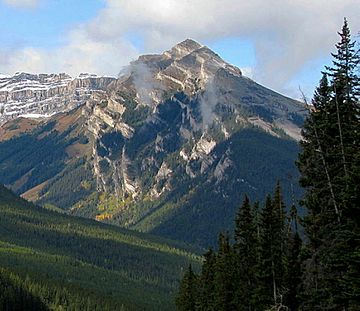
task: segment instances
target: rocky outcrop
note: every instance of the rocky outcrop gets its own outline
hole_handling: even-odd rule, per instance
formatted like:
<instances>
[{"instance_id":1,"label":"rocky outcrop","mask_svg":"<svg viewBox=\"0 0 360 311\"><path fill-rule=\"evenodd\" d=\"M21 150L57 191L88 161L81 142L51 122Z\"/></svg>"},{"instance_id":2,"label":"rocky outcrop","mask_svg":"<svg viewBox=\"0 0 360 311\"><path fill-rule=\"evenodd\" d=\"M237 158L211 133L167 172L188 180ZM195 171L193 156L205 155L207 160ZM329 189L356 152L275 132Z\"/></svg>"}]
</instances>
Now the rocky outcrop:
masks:
<instances>
[{"instance_id":1,"label":"rocky outcrop","mask_svg":"<svg viewBox=\"0 0 360 311\"><path fill-rule=\"evenodd\" d=\"M115 80L114 78L83 74L75 79L64 73L58 74L41 74L37 75L25 73L18 73L13 76L0 76L0 124L17 117L34 117L38 118L47 117L57 113L71 110L85 103L91 96L94 92L105 91L109 84Z\"/></svg>"},{"instance_id":2,"label":"rocky outcrop","mask_svg":"<svg viewBox=\"0 0 360 311\"><path fill-rule=\"evenodd\" d=\"M171 190L171 178L173 173L172 169L170 169L166 162L163 162L155 177L154 184L154 185L150 191L150 193L151 197L155 199L160 197L162 194Z\"/></svg>"},{"instance_id":3,"label":"rocky outcrop","mask_svg":"<svg viewBox=\"0 0 360 311\"><path fill-rule=\"evenodd\" d=\"M190 39L182 42L160 55L142 55L122 73L119 78L111 83L105 92L94 93L83 108L87 128L91 134L94 142L93 154L94 170L98 183L98 190L113 192L120 196L140 197L147 194L156 199L171 190L171 182L176 174L176 169L163 160L171 153L177 154L186 176L192 180L205 174L210 174L217 183L226 179L226 172L233 164L229 150L224 154L217 155L215 150L219 143L228 139L241 128L256 127L276 137L280 137L279 130L285 124L290 136L298 138L296 130L300 128L290 120L292 115L302 116L300 104L267 89L244 77L239 69L226 62L208 48ZM91 88L89 77L82 77L83 88ZM148 181L145 176L151 176Z\"/></svg>"}]
</instances>

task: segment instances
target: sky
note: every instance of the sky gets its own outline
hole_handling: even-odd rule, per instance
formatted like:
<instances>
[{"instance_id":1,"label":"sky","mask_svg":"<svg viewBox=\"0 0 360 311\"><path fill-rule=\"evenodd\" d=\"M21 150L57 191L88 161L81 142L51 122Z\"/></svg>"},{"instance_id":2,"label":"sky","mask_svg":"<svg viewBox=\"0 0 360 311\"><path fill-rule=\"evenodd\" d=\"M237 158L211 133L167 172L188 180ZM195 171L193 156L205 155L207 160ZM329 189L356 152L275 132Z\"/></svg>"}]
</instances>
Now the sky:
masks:
<instances>
[{"instance_id":1,"label":"sky","mask_svg":"<svg viewBox=\"0 0 360 311\"><path fill-rule=\"evenodd\" d=\"M360 0L181 0L0 0L0 74L13 74L18 71L36 73L66 72L74 76L84 72L115 76L120 72L121 68L142 54L161 53L187 38L191 38L211 48L225 60L241 68L244 75L276 91L294 98L301 98L300 87L309 98L320 79L324 65L331 63L330 55L339 39L337 33L341 28L345 16L348 20L353 35L360 33Z\"/></svg>"}]
</instances>

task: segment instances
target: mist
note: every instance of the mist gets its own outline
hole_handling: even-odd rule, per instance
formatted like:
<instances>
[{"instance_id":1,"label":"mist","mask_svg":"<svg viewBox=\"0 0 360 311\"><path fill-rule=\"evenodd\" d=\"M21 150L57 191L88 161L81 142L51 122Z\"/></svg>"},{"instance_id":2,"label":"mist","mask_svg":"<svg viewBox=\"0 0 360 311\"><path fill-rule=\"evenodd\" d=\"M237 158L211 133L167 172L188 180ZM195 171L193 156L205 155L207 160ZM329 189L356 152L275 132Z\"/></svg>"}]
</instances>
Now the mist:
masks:
<instances>
[{"instance_id":1,"label":"mist","mask_svg":"<svg viewBox=\"0 0 360 311\"><path fill-rule=\"evenodd\" d=\"M146 105L150 107L153 107L155 103L154 98L157 92L164 90L164 88L159 81L155 79L154 75L150 68L144 63L140 62L134 62L129 65L123 68L119 75L119 77L126 75L130 75L133 80L134 87L136 91L138 97L141 103Z\"/></svg>"},{"instance_id":2,"label":"mist","mask_svg":"<svg viewBox=\"0 0 360 311\"><path fill-rule=\"evenodd\" d=\"M219 91L213 79L211 79L206 84L204 92L199 96L200 106L200 111L202 119L202 126L204 131L206 131L213 123L216 117L215 111L218 103L219 93Z\"/></svg>"}]
</instances>

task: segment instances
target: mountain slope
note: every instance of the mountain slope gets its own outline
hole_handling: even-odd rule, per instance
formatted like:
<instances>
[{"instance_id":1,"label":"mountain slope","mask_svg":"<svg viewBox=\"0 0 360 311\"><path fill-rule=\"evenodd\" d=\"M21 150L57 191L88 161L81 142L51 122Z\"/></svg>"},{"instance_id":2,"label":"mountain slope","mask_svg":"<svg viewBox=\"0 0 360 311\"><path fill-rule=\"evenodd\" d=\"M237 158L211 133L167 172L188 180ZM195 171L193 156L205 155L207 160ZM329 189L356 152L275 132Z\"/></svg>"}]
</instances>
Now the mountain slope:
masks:
<instances>
[{"instance_id":1,"label":"mountain slope","mask_svg":"<svg viewBox=\"0 0 360 311\"><path fill-rule=\"evenodd\" d=\"M50 208L62 209L74 215L84 216L147 232L159 233L171 237L183 238L187 241L207 245L215 240L218 232L232 225L234 211L240 203L244 194L248 193L253 200L261 200L267 192L271 192L277 179L282 182L288 201L296 199L300 192L297 182L297 170L294 164L298 151L297 140L300 136L300 127L306 114L302 104L272 91L243 76L239 69L227 63L209 49L191 40L186 40L160 55L145 55L130 64L119 77L108 85L105 92L93 92L88 100L76 109L55 115L48 120L30 125L28 119L18 119L2 125L0 149L0 181L25 197ZM207 234L202 229L209 227Z\"/></svg>"},{"instance_id":2,"label":"mountain slope","mask_svg":"<svg viewBox=\"0 0 360 311\"><path fill-rule=\"evenodd\" d=\"M181 244L117 228L92 221L72 217L42 209L14 196L15 195L0 185L0 266L7 273L13 273L23 280L24 286L38 296L50 307L60 301L65 301L70 310L85 308L89 303L92 310L156 310L173 310L173 295L176 290L181 272L191 261L196 266L199 262L197 256L192 254L193 250ZM89 299L83 306L84 298Z\"/></svg>"}]
</instances>

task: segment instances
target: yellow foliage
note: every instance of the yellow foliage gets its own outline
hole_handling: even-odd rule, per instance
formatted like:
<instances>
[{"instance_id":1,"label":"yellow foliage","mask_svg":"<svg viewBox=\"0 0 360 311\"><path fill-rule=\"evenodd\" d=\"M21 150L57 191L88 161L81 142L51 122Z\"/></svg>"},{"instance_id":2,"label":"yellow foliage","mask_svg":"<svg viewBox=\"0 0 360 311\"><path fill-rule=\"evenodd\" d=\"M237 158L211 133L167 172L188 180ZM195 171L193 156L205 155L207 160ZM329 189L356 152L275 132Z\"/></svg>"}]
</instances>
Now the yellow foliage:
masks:
<instances>
[{"instance_id":1,"label":"yellow foliage","mask_svg":"<svg viewBox=\"0 0 360 311\"><path fill-rule=\"evenodd\" d=\"M107 213L103 213L105 214L96 215L95 219L98 221L102 221L104 220L111 219L112 217L112 215Z\"/></svg>"}]
</instances>

